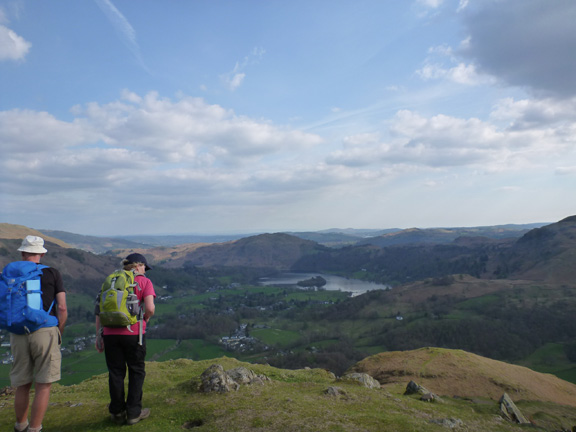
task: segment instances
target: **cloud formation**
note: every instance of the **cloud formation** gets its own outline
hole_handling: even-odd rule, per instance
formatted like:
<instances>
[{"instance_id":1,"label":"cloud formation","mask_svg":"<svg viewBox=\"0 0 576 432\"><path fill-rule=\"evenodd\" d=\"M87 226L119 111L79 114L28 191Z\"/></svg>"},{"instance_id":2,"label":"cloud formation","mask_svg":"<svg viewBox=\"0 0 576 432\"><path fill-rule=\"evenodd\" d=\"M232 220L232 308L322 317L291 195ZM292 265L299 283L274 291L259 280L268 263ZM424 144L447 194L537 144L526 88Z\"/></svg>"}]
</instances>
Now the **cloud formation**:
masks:
<instances>
[{"instance_id":1,"label":"cloud formation","mask_svg":"<svg viewBox=\"0 0 576 432\"><path fill-rule=\"evenodd\" d=\"M506 0L487 0L468 7L464 16L464 23L469 36L469 42L458 52L475 63L479 71L496 77L507 85L525 87L537 94L558 97L573 97L576 93L576 56L570 53L576 52L576 33L573 26L576 21L576 3L571 0Z\"/></svg>"},{"instance_id":2,"label":"cloud formation","mask_svg":"<svg viewBox=\"0 0 576 432\"><path fill-rule=\"evenodd\" d=\"M211 2L187 2L140 11L134 2L122 2L122 12L109 0L94 0L104 13L89 29L104 35L112 24L122 42L86 54L84 45L70 39L79 25L54 27L54 36L37 43L33 25L45 17L38 15L25 26L13 27L0 9L0 37L10 41L0 46L0 60L12 62L26 58L32 44L13 33L12 28L31 39L40 55L4 69L12 79L3 82L0 103L0 185L4 210L11 222L33 226L96 233L214 231L223 226L235 230L321 229L328 226L385 227L413 224L489 223L486 214L496 223L545 221L543 208L566 217L572 204L565 198L576 185L576 116L574 2L563 0L416 0L408 3L369 1L370 16L364 11L324 10L311 2L305 22L289 19L302 16L299 6L289 1L281 10L257 5L259 15L238 6L222 26L221 10ZM127 48L142 64L136 29L146 45L147 58L158 73L130 66L131 58L110 68L106 56L121 60ZM93 18L94 3L74 3L79 19ZM66 73L46 67L55 57L70 63ZM51 20L62 19L63 14L50 8ZM163 27L145 26L157 16ZM381 16L401 26L382 26ZM88 32L82 41L98 42ZM203 84L203 98L193 94ZM46 209L38 223L38 208ZM210 38L217 27L219 38ZM254 29L246 34L238 29Z\"/></svg>"},{"instance_id":3,"label":"cloud formation","mask_svg":"<svg viewBox=\"0 0 576 432\"><path fill-rule=\"evenodd\" d=\"M95 0L96 3L121 37L121 39L126 46L132 53L138 62L144 69L149 71L142 58L140 48L137 41L136 32L134 28L126 18L116 7L110 0Z\"/></svg>"},{"instance_id":4,"label":"cloud formation","mask_svg":"<svg viewBox=\"0 0 576 432\"><path fill-rule=\"evenodd\" d=\"M243 82L246 76L245 70L246 70L248 66L256 63L262 58L266 51L261 47L256 47L252 49L249 55L245 56L241 62L237 62L231 72L221 75L221 78L227 87L232 91L236 90Z\"/></svg>"},{"instance_id":5,"label":"cloud formation","mask_svg":"<svg viewBox=\"0 0 576 432\"><path fill-rule=\"evenodd\" d=\"M12 61L23 60L30 50L33 45L8 27L3 24L8 22L5 14L0 7L0 61Z\"/></svg>"}]
</instances>

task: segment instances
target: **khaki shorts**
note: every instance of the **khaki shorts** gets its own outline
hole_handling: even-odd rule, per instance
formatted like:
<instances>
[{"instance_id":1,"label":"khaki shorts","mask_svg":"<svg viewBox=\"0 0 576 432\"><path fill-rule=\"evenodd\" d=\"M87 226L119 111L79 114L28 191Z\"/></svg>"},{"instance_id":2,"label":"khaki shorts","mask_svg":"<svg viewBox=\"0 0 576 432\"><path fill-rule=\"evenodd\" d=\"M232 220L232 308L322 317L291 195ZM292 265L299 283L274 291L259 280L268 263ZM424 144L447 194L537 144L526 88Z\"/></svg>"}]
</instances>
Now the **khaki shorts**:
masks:
<instances>
[{"instance_id":1,"label":"khaki shorts","mask_svg":"<svg viewBox=\"0 0 576 432\"><path fill-rule=\"evenodd\" d=\"M60 380L61 376L61 336L57 327L49 327L47 328L42 328L30 334L22 335L11 334L11 349L13 357L13 362L10 374L11 383L12 387L17 387L34 382L42 383L51 383Z\"/></svg>"}]
</instances>

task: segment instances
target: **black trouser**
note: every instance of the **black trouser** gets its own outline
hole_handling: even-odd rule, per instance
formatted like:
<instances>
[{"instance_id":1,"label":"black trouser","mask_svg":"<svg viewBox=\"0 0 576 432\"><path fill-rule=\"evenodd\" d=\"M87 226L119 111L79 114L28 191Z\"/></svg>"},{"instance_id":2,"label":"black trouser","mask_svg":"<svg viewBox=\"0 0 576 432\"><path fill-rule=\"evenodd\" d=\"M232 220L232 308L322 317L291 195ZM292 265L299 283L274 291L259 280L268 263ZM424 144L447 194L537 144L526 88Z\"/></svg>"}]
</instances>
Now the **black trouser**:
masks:
<instances>
[{"instance_id":1,"label":"black trouser","mask_svg":"<svg viewBox=\"0 0 576 432\"><path fill-rule=\"evenodd\" d=\"M142 346L138 344L138 335L105 335L104 340L105 354L107 366L109 371L109 389L111 401L109 407L110 414L118 414L125 410L128 419L139 417L142 407L142 390L145 377L145 365L146 347L145 338L143 337ZM126 368L128 368L128 378L129 378L127 399L125 398L124 381L126 374Z\"/></svg>"}]
</instances>

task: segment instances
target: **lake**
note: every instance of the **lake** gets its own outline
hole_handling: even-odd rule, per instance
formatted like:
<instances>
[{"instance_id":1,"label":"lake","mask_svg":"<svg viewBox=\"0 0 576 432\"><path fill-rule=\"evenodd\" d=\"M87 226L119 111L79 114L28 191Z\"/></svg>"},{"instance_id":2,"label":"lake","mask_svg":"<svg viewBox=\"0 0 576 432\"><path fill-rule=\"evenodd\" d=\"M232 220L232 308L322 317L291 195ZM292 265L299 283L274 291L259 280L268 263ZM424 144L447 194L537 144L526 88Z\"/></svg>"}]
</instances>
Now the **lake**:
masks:
<instances>
[{"instance_id":1,"label":"lake","mask_svg":"<svg viewBox=\"0 0 576 432\"><path fill-rule=\"evenodd\" d=\"M323 277L327 282L323 289L330 290L334 290L346 292L350 292L352 296L356 296L372 290L383 290L390 289L390 286L371 282L331 275L316 273L284 273L277 276L269 278L261 278L258 282L262 285L295 285L300 281L312 278L312 277L319 276Z\"/></svg>"}]
</instances>

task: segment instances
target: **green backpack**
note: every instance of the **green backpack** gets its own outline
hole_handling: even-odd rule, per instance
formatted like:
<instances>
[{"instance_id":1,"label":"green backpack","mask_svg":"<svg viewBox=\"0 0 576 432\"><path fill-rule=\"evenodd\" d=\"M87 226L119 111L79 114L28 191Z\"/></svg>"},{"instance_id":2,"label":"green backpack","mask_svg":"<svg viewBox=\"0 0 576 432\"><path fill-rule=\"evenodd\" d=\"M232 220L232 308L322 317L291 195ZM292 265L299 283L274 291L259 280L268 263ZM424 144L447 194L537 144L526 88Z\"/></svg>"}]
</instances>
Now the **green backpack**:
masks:
<instances>
[{"instance_id":1,"label":"green backpack","mask_svg":"<svg viewBox=\"0 0 576 432\"><path fill-rule=\"evenodd\" d=\"M99 297L100 314L99 315L101 325L107 327L127 327L138 322L141 310L135 290L136 286L140 289L135 279L134 271L117 270L105 278Z\"/></svg>"}]
</instances>

